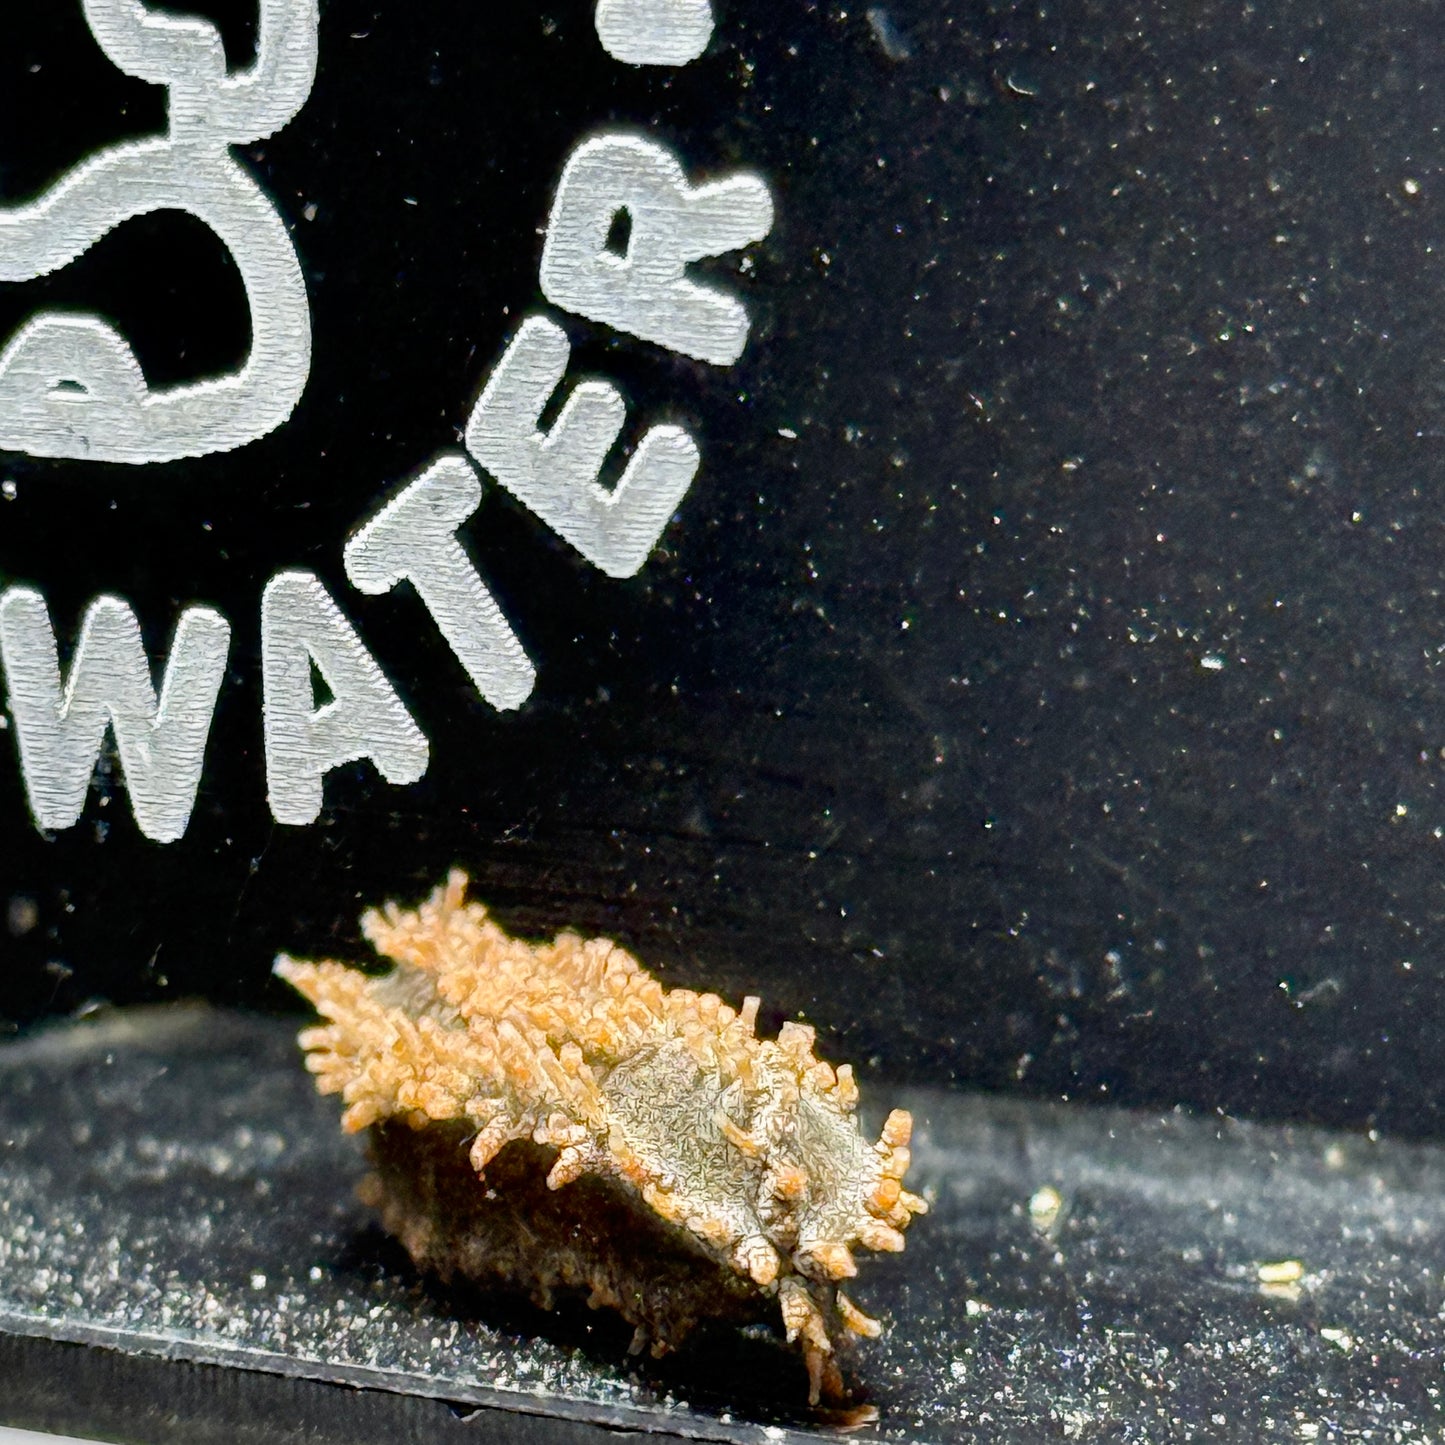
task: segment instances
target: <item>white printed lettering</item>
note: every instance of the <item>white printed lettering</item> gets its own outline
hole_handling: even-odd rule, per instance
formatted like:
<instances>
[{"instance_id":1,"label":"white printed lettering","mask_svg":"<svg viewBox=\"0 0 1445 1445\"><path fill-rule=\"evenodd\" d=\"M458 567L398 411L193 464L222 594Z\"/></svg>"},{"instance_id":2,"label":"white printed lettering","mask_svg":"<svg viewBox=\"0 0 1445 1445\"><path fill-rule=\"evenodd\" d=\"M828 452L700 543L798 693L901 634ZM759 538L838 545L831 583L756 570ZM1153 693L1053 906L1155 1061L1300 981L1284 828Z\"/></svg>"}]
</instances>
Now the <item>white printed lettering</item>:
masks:
<instances>
[{"instance_id":1,"label":"white printed lettering","mask_svg":"<svg viewBox=\"0 0 1445 1445\"><path fill-rule=\"evenodd\" d=\"M150 390L129 343L102 317L45 311L26 323L0 354L0 447L42 456L144 464L231 450L273 431L291 415L307 383L311 356L311 323L304 279L283 219L228 147L260 140L285 125L303 105L312 87L317 61L318 0L261 0L256 64L238 75L228 73L220 34L210 22L151 9L139 0L84 0L85 13L97 42L121 71L169 89L168 133L161 137L115 144L82 163L33 203L0 209L0 282L24 282L63 268L125 220L168 208L191 213L213 230L236 260L251 308L252 351L240 372L165 390Z\"/></svg>"},{"instance_id":2,"label":"white printed lettering","mask_svg":"<svg viewBox=\"0 0 1445 1445\"><path fill-rule=\"evenodd\" d=\"M595 26L603 46L615 59L633 65L683 66L702 56L710 41L715 24L709 0L599 0L595 14Z\"/></svg>"},{"instance_id":3,"label":"white printed lettering","mask_svg":"<svg viewBox=\"0 0 1445 1445\"><path fill-rule=\"evenodd\" d=\"M473 410L466 429L466 443L473 456L511 492L609 577L631 577L641 568L691 484L701 460L697 446L686 430L665 424L647 431L611 493L597 484L605 459L620 437L627 409L619 390L606 381L586 380L574 388L548 434L539 433L537 424L545 406L562 381L570 358L570 345L563 329L543 317L528 317L498 363Z\"/></svg>"},{"instance_id":4,"label":"white printed lettering","mask_svg":"<svg viewBox=\"0 0 1445 1445\"><path fill-rule=\"evenodd\" d=\"M237 263L251 311L251 354L238 372L152 390L127 339L103 316L44 310L32 316L0 350L0 448L49 457L146 464L229 451L269 433L290 417L310 376L311 322L302 269L280 213L233 151L284 128L307 101L316 75L319 0L257 0L256 63L232 73L217 26L150 0L80 0L94 40L121 71L167 90L166 130L95 152L32 202L0 207L0 282L28 282L66 267L126 220L163 210L184 210L210 227ZM615 579L636 575L661 537L701 466L698 445L682 426L646 428L614 487L600 481L628 419L618 387L597 377L575 383L546 433L540 420L566 381L572 346L560 324L538 315L524 320L485 384L465 427L466 452L444 452L360 526L345 547L346 574L360 591L376 596L409 582L482 696L499 711L521 707L534 690L537 672L459 535L482 501L481 466L589 561ZM122 599L103 595L87 609L66 677L43 595L15 586L0 594L0 647L26 791L41 829L70 828L80 817L110 730L141 832L162 842L181 838L192 814L230 644L231 624L212 608L188 607L178 621L158 693L134 613ZM688 267L763 239L774 221L765 181L745 171L693 186L675 154L645 135L607 132L588 137L569 156L558 184L541 256L541 290L555 306L698 360L728 366L743 352L751 324L741 300L724 286L692 279ZM261 595L263 730L270 809L279 822L304 826L320 817L328 771L364 759L396 786L419 781L429 765L429 742L346 616L313 572L287 570L272 577ZM596 0L596 33L611 56L629 65L681 66L705 53L714 31L711 0Z\"/></svg>"},{"instance_id":5,"label":"white printed lettering","mask_svg":"<svg viewBox=\"0 0 1445 1445\"><path fill-rule=\"evenodd\" d=\"M736 362L746 344L750 322L743 304L720 287L688 279L686 264L743 247L765 237L773 224L773 205L764 180L746 172L695 187L689 183L678 159L661 144L636 134L603 134L583 142L567 160L551 211L541 265L541 289L553 305L700 360L725 365ZM632 223L625 255L609 249L608 238L616 219L624 212Z\"/></svg>"},{"instance_id":6,"label":"white printed lettering","mask_svg":"<svg viewBox=\"0 0 1445 1445\"><path fill-rule=\"evenodd\" d=\"M377 596L408 580L483 697L499 711L520 707L532 693L536 671L456 534L481 504L482 488L471 463L459 453L441 456L361 528L344 549L348 578L361 592Z\"/></svg>"},{"instance_id":7,"label":"white printed lettering","mask_svg":"<svg viewBox=\"0 0 1445 1445\"><path fill-rule=\"evenodd\" d=\"M0 599L0 644L26 789L38 827L64 830L79 821L108 727L113 732L137 824L144 835L163 844L179 840L187 828L197 792L216 699L226 669L231 628L223 616L203 606L186 609L177 624L158 700L137 621L128 604L114 596L101 596L86 611L67 680L62 685L56 640L43 596L32 588L12 587Z\"/></svg>"},{"instance_id":8,"label":"white printed lettering","mask_svg":"<svg viewBox=\"0 0 1445 1445\"><path fill-rule=\"evenodd\" d=\"M287 570L274 576L263 591L261 615L264 698L264 736L270 807L278 822L299 825L314 823L322 808L324 774L350 761L369 758L388 782L402 786L421 779L430 761L427 740L337 604L314 573ZM330 700L317 707L313 684L313 666L331 692Z\"/></svg>"}]
</instances>

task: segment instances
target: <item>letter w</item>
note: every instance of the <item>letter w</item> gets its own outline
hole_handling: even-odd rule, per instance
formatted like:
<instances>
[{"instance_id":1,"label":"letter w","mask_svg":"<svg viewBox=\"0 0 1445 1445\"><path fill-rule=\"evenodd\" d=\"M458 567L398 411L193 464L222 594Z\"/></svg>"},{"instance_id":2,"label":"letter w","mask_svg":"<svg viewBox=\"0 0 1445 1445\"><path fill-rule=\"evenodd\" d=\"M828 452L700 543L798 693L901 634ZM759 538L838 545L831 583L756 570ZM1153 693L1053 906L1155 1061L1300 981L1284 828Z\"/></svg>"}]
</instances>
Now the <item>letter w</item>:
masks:
<instances>
[{"instance_id":1,"label":"letter w","mask_svg":"<svg viewBox=\"0 0 1445 1445\"><path fill-rule=\"evenodd\" d=\"M185 832L196 797L215 704L229 654L230 624L218 613L206 607L187 608L177 624L158 700L135 613L117 596L100 596L86 611L67 680L62 682L55 636L43 595L29 587L13 587L0 596L0 647L26 788L37 827L52 830L66 829L79 821L108 727L113 731L137 823L142 833L157 842L176 842Z\"/></svg>"}]
</instances>

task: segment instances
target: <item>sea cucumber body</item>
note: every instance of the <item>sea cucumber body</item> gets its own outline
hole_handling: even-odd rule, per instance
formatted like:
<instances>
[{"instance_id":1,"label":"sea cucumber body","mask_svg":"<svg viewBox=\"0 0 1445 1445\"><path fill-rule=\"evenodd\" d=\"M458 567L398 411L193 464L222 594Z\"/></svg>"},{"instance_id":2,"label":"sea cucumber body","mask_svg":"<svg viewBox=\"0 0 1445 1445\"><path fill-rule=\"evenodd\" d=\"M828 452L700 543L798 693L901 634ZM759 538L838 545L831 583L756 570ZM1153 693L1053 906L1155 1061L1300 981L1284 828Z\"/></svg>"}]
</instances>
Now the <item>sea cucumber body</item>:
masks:
<instances>
[{"instance_id":1,"label":"sea cucumber body","mask_svg":"<svg viewBox=\"0 0 1445 1445\"><path fill-rule=\"evenodd\" d=\"M342 1094L351 1131L398 1119L422 1131L443 1123L470 1140L470 1166L483 1177L501 1150L517 1140L554 1150L545 1184L556 1192L586 1175L612 1181L697 1250L762 1296L777 1298L788 1340L799 1344L807 1362L813 1399L841 1390L833 1350L842 1332L875 1335L880 1328L837 1290L837 1281L856 1272L852 1248L902 1249L904 1228L925 1203L902 1188L911 1119L894 1110L876 1146L862 1139L854 1113L857 1093L849 1067L834 1068L814 1057L812 1029L786 1023L775 1041L755 1036L756 998L736 1011L715 995L665 989L611 941L563 933L548 945L509 938L477 903L465 903L466 878L455 872L415 913L391 905L362 919L367 938L397 966L379 979L338 963L278 960L277 971L314 1003L326 1022L300 1036L321 1091ZM634 1320L659 1348L678 1344L690 1323L688 1312L663 1321L656 1309ZM438 1269L437 1251L407 1244L419 1263ZM593 1289L595 1303L616 1305L615 1291ZM377 1199L396 1203L396 1179Z\"/></svg>"}]
</instances>

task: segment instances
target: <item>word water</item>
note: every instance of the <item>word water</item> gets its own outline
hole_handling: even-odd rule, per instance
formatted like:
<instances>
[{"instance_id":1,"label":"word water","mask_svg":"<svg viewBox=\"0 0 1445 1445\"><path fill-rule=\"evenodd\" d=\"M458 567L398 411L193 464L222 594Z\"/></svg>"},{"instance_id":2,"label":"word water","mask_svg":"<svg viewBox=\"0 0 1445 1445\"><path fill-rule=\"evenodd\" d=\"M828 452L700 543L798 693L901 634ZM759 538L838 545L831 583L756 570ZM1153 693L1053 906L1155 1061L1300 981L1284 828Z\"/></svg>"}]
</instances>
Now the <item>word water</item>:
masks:
<instances>
[{"instance_id":1,"label":"word water","mask_svg":"<svg viewBox=\"0 0 1445 1445\"><path fill-rule=\"evenodd\" d=\"M186 209L212 228L235 257L252 310L252 353L238 373L153 393L123 337L101 317L40 313L0 351L0 449L146 465L229 450L270 432L287 421L309 380L311 332L305 285L282 218L230 149L281 129L306 103L316 71L317 0L261 0L256 62L232 74L214 26L131 0L82 0L95 40L122 71L169 88L169 132L160 138L124 142L88 159L33 203L0 211L0 280L28 280L64 266L125 219L157 209ZM481 388L458 449L434 457L349 536L342 555L349 584L370 596L408 585L484 699L498 711L519 708L533 692L537 672L465 547L460 531L479 507L488 475L607 576L626 579L641 569L698 473L701 451L685 428L661 423L646 430L615 487L599 478L627 423L627 402L614 384L594 377L572 384L547 430L540 421L568 382L572 345L553 314L525 317ZM63 830L79 822L108 731L113 735L138 827L151 840L176 842L189 826L231 643L231 622L210 606L187 607L176 622L159 688L132 608L121 597L100 596L87 607L66 673L43 592L20 584L0 593L0 655L28 802L40 830ZM774 222L771 194L759 176L741 172L695 185L674 152L643 133L610 129L583 139L563 165L545 230L539 286L551 307L714 366L731 366L747 345L748 312L724 286L694 279L690 266L763 240ZM320 816L326 773L363 759L395 786L419 781L429 765L429 742L336 599L312 571L280 570L259 597L268 804L278 822L305 826ZM710 45L714 19L707 0L598 0L595 29L607 53L625 65L686 66ZM620 219L628 223L625 252L608 245ZM325 680L327 701L317 705L314 675Z\"/></svg>"}]
</instances>

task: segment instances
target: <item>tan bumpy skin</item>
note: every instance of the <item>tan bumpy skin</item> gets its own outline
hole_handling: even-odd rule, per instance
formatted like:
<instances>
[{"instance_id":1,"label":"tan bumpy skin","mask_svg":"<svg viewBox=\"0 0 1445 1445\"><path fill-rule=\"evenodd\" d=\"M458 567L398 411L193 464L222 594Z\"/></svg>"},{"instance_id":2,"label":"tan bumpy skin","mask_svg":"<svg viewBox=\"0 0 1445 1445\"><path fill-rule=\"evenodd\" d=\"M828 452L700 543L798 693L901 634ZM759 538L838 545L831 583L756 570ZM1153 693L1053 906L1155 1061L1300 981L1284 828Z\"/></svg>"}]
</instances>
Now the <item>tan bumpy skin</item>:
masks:
<instances>
[{"instance_id":1,"label":"tan bumpy skin","mask_svg":"<svg viewBox=\"0 0 1445 1445\"><path fill-rule=\"evenodd\" d=\"M381 1145L400 1123L469 1146L477 1200L490 1195L488 1167L509 1144L515 1159L538 1156L548 1191L564 1191L580 1179L616 1190L687 1238L677 1242L727 1286L698 1285L699 1314L740 1295L776 1300L787 1339L802 1348L813 1402L842 1397L835 1349L846 1332L875 1337L881 1329L837 1287L856 1272L853 1248L902 1251L904 1229L926 1203L900 1186L909 1163L910 1114L893 1110L876 1145L859 1134L853 1071L815 1058L813 1029L787 1022L775 1041L755 1036L756 997L737 1011L712 994L664 989L632 956L609 941L566 933L537 946L511 937L465 896L467 877L455 873L414 913L392 904L363 916L363 933L396 967L375 977L339 963L278 960L275 970L315 1005L325 1022L299 1036L320 1092L341 1094L347 1131L369 1129ZM529 1267L555 1283L591 1286L592 1302L620 1308L658 1353L677 1344L696 1321L678 1318L680 1291L670 1283L650 1309L643 1291L582 1260L528 1264L515 1231L482 1269L522 1284ZM409 1179L382 1211L419 1263L450 1273L436 1243L447 1231L433 1220L415 1223L417 1187ZM385 1168L367 1197L386 1205Z\"/></svg>"}]
</instances>

